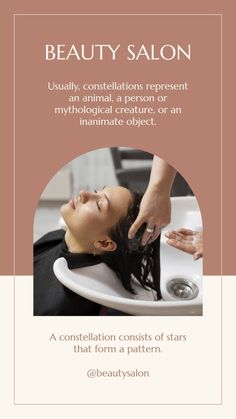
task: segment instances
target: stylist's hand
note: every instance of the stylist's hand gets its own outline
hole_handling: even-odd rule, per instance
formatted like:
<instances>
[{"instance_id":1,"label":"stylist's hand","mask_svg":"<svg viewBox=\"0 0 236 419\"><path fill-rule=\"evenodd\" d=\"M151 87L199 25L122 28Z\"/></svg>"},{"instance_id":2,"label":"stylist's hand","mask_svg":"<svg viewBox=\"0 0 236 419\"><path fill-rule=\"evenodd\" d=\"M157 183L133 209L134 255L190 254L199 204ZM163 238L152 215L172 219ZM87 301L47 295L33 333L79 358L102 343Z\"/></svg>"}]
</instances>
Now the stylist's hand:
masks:
<instances>
[{"instance_id":1,"label":"stylist's hand","mask_svg":"<svg viewBox=\"0 0 236 419\"><path fill-rule=\"evenodd\" d=\"M142 240L143 245L149 242L153 241L159 236L161 229L169 223L171 218L171 205L170 196L168 192L159 193L154 187L150 186L149 185L142 199L140 206L140 210L137 218L130 228L128 235L130 239L134 237L136 233L143 223L147 223L147 228L143 235ZM147 229L153 230L153 232L148 230Z\"/></svg>"},{"instance_id":2,"label":"stylist's hand","mask_svg":"<svg viewBox=\"0 0 236 419\"><path fill-rule=\"evenodd\" d=\"M172 246L176 248L192 255L193 255L194 260L196 260L203 256L203 237L202 232L198 232L183 228L176 230L171 230L164 235L168 238L167 243Z\"/></svg>"}]
</instances>

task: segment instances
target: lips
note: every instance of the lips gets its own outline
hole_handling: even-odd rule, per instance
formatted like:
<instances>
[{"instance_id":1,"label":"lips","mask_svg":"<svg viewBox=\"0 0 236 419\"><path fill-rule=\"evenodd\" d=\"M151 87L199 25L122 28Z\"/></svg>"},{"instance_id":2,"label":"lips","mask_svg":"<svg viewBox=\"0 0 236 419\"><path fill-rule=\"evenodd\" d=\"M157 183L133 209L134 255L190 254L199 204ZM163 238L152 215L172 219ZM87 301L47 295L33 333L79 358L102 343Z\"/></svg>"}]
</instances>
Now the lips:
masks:
<instances>
[{"instance_id":1,"label":"lips","mask_svg":"<svg viewBox=\"0 0 236 419\"><path fill-rule=\"evenodd\" d=\"M73 198L69 200L69 204L75 211L76 207L76 198Z\"/></svg>"}]
</instances>

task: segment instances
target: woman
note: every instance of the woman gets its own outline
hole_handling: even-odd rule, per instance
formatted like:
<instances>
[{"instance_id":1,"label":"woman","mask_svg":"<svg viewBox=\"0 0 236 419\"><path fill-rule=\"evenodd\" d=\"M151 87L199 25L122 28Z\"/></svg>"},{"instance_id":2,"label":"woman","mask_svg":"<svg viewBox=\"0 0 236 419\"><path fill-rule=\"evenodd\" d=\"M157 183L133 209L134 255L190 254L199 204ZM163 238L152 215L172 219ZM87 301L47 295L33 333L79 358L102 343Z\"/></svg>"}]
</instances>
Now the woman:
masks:
<instances>
[{"instance_id":1,"label":"woman","mask_svg":"<svg viewBox=\"0 0 236 419\"><path fill-rule=\"evenodd\" d=\"M103 262L116 272L124 287L131 292L133 292L132 283L136 280L144 287L149 287L155 290L157 299L161 298L160 287L160 267L159 254L160 238L151 244L148 244L144 247L139 244L144 229L140 230L134 240L128 240L128 231L137 216L142 196L123 187L106 187L96 192L81 191L79 197L72 199L66 204L61 207L61 214L67 226L66 232L59 230L49 233L34 244L34 315L98 315L100 309L98 305L79 296L63 286L57 279L53 272L53 262L60 257L65 257L70 269L94 265Z\"/></svg>"}]
</instances>

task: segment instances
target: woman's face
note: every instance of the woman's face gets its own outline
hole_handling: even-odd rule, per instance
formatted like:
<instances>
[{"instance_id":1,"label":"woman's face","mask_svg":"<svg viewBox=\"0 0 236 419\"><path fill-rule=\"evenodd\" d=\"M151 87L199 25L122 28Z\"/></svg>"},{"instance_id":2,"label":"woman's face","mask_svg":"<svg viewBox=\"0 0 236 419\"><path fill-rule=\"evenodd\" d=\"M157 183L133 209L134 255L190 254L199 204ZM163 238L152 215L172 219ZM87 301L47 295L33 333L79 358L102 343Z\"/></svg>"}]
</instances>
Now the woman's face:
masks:
<instances>
[{"instance_id":1,"label":"woman's face","mask_svg":"<svg viewBox=\"0 0 236 419\"><path fill-rule=\"evenodd\" d=\"M126 215L132 199L130 191L123 187L117 186L115 187L106 187L101 190L93 192L85 191L81 191L78 197L72 199L66 204L61 207L61 214L72 236L81 244L88 245L97 241L107 240L109 229L117 224L121 217Z\"/></svg>"}]
</instances>

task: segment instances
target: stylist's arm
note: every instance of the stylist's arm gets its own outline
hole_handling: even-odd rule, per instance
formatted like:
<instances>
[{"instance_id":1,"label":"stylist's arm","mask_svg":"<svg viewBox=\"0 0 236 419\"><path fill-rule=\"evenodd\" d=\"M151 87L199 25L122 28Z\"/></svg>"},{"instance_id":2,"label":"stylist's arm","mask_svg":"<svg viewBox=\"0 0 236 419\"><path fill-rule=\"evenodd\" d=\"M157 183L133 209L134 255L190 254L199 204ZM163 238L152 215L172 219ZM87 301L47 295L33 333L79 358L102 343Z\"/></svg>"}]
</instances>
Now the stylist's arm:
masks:
<instances>
[{"instance_id":1,"label":"stylist's arm","mask_svg":"<svg viewBox=\"0 0 236 419\"><path fill-rule=\"evenodd\" d=\"M137 218L130 228L129 233L129 238L133 238L143 223L147 223L147 227L143 235L142 240L143 245L149 241L154 241L159 236L161 229L169 223L171 218L171 203L170 198L171 188L176 174L176 170L166 162L158 157L154 156L149 184L141 202L139 213Z\"/></svg>"}]
</instances>

